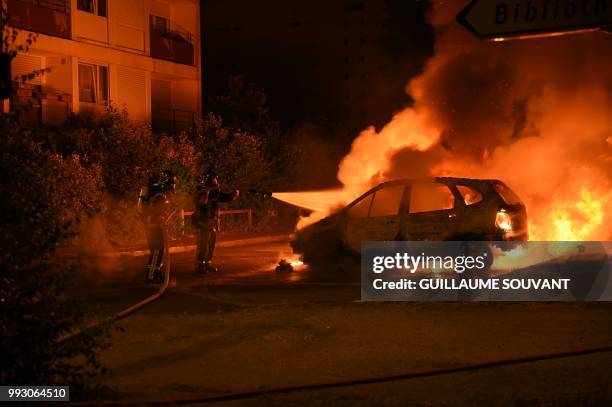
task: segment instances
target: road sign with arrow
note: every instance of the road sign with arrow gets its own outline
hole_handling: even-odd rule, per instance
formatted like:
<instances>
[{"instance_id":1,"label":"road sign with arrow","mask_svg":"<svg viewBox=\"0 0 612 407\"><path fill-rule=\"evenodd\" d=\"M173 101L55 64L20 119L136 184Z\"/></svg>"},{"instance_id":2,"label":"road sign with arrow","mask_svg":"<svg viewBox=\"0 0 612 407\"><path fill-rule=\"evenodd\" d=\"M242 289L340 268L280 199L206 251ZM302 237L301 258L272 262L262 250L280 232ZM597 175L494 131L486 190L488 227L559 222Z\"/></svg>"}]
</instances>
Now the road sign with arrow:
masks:
<instances>
[{"instance_id":1,"label":"road sign with arrow","mask_svg":"<svg viewBox=\"0 0 612 407\"><path fill-rule=\"evenodd\" d=\"M501 40L524 37L558 35L581 31L588 31L602 29L609 31L612 27L612 0L472 0L468 6L457 15L457 21L483 40Z\"/></svg>"}]
</instances>

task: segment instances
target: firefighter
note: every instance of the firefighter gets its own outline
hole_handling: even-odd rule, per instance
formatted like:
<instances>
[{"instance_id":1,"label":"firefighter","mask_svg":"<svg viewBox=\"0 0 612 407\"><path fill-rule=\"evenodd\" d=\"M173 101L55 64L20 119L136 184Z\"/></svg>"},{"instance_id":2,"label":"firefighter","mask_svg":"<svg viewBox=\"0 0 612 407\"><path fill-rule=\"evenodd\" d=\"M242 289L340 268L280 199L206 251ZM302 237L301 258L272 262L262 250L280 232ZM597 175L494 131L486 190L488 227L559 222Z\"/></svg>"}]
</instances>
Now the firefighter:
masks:
<instances>
[{"instance_id":1,"label":"firefighter","mask_svg":"<svg viewBox=\"0 0 612 407\"><path fill-rule=\"evenodd\" d=\"M239 195L239 190L221 191L217 175L213 170L207 170L203 179L198 186L194 195L194 205L195 211L193 217L193 224L196 230L197 244L195 262L195 271L198 273L209 273L217 270L210 263L213 257L216 241L216 236L219 224L219 203L234 201Z\"/></svg>"},{"instance_id":2,"label":"firefighter","mask_svg":"<svg viewBox=\"0 0 612 407\"><path fill-rule=\"evenodd\" d=\"M144 225L150 251L150 256L145 271L146 277L146 281L150 283L157 282L161 282L165 279L163 270L164 264L165 237L166 233L165 227L170 204L170 195L175 192L176 178L171 171L162 171L159 177L153 177L149 180L148 185L141 188L138 204L139 213Z\"/></svg>"}]
</instances>

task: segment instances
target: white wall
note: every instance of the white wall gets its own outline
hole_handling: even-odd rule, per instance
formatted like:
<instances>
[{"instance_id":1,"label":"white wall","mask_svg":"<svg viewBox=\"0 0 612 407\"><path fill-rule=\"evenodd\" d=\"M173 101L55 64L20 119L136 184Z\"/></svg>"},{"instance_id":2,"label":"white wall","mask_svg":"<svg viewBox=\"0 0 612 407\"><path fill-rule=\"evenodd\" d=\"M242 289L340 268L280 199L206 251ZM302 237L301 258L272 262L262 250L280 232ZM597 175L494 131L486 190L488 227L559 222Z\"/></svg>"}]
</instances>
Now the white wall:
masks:
<instances>
[{"instance_id":1,"label":"white wall","mask_svg":"<svg viewBox=\"0 0 612 407\"><path fill-rule=\"evenodd\" d=\"M143 52L145 51L145 35L147 31L148 17L146 12L144 0L109 0L109 24L110 44Z\"/></svg>"},{"instance_id":2,"label":"white wall","mask_svg":"<svg viewBox=\"0 0 612 407\"><path fill-rule=\"evenodd\" d=\"M102 17L76 9L76 0L71 0L73 40L45 35L40 35L32 48L34 55L20 55L13 65L25 72L51 65L54 70L43 81L48 90L71 93L73 110L79 112L78 77L78 61L109 66L109 99L120 107L124 105L128 108L131 120L150 120L151 108L151 78L156 77L170 82L169 108L179 109L200 113L200 66L198 45L196 43L196 66L183 65L147 56L149 28L149 14L165 17L177 24L198 36L199 9L196 1L184 0L108 0L108 18ZM21 32L19 41L25 40L28 32ZM32 82L42 84L41 79L37 78Z\"/></svg>"},{"instance_id":3,"label":"white wall","mask_svg":"<svg viewBox=\"0 0 612 407\"><path fill-rule=\"evenodd\" d=\"M72 37L75 39L88 40L103 43L108 43L108 18L99 16L95 14L78 10L76 6L76 1L73 1L71 10L72 12Z\"/></svg>"},{"instance_id":4,"label":"white wall","mask_svg":"<svg viewBox=\"0 0 612 407\"><path fill-rule=\"evenodd\" d=\"M197 81L182 80L182 81L177 80L172 82L172 108L177 109L195 112L199 114L199 94Z\"/></svg>"},{"instance_id":5,"label":"white wall","mask_svg":"<svg viewBox=\"0 0 612 407\"><path fill-rule=\"evenodd\" d=\"M121 66L111 66L111 81L116 83L116 94L111 96L111 100L116 103L120 109L127 108L129 115L129 119L137 121L144 121L148 119L147 105L150 98L147 88L150 88L148 79L145 71Z\"/></svg>"}]
</instances>

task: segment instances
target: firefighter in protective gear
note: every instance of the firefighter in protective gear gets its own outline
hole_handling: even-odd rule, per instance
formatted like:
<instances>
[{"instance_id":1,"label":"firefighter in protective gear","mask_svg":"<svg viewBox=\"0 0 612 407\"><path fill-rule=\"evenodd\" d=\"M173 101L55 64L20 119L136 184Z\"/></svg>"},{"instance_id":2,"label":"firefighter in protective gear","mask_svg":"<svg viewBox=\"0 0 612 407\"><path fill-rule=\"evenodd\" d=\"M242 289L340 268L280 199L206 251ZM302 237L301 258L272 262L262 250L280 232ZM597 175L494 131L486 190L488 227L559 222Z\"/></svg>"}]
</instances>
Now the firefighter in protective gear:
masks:
<instances>
[{"instance_id":1,"label":"firefighter in protective gear","mask_svg":"<svg viewBox=\"0 0 612 407\"><path fill-rule=\"evenodd\" d=\"M149 181L147 186L142 187L139 196L138 207L140 216L144 225L150 251L150 256L145 271L147 282L163 282L164 278L164 252L166 244L166 232L165 228L169 210L170 196L175 190L176 182L176 178L172 172L168 171L163 171L158 178L152 177Z\"/></svg>"},{"instance_id":2,"label":"firefighter in protective gear","mask_svg":"<svg viewBox=\"0 0 612 407\"><path fill-rule=\"evenodd\" d=\"M213 257L216 241L216 236L219 224L219 204L235 200L239 195L239 190L225 191L221 191L217 175L211 170L206 172L202 181L198 186L194 195L194 205L195 211L193 215L193 224L196 230L197 244L195 262L195 268L197 273L205 273L217 271L210 263Z\"/></svg>"}]
</instances>

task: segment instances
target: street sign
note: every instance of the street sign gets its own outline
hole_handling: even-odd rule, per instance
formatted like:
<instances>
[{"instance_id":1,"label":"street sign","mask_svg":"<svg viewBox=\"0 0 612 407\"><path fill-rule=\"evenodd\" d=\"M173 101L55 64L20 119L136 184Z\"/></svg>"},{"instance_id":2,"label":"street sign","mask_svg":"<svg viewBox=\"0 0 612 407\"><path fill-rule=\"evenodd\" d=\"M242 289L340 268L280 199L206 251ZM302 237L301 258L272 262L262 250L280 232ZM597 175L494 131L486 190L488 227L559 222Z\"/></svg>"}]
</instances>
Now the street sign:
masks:
<instances>
[{"instance_id":1,"label":"street sign","mask_svg":"<svg viewBox=\"0 0 612 407\"><path fill-rule=\"evenodd\" d=\"M579 31L603 29L608 31L612 25L612 0L472 0L468 6L459 13L456 20L482 39L489 40L501 40L524 37L556 35Z\"/></svg>"}]
</instances>

